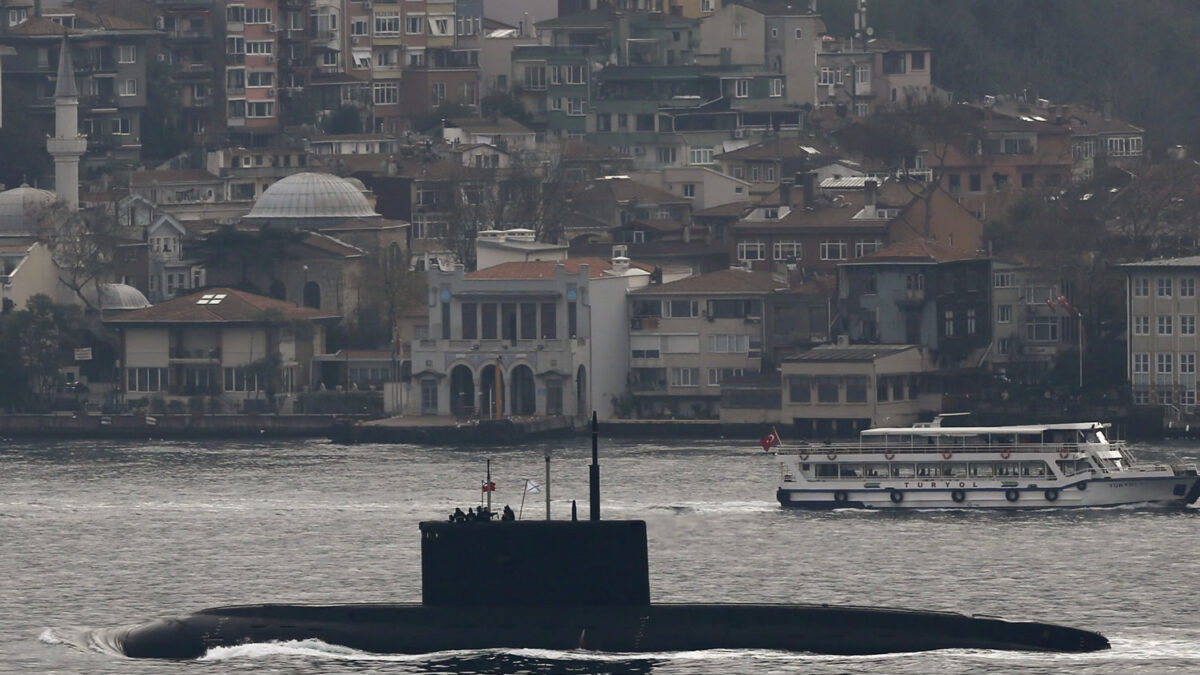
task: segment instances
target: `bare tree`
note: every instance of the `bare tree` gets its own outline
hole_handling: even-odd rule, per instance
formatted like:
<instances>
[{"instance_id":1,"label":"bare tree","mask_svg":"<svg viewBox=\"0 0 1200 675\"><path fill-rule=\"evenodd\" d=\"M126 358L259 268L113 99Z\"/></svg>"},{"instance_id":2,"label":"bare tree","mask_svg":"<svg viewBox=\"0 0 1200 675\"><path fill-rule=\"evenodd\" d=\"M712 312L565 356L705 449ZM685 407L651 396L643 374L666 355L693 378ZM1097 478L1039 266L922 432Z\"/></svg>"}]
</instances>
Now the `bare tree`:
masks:
<instances>
[{"instance_id":1,"label":"bare tree","mask_svg":"<svg viewBox=\"0 0 1200 675\"><path fill-rule=\"evenodd\" d=\"M117 248L128 241L122 236L122 229L116 217L103 209L72 210L66 202L58 200L43 208L37 215L38 239L48 247L57 270L59 280L72 291L89 310L96 310L91 301L98 300L98 294L85 292L89 287L94 291L97 285L108 280L112 272Z\"/></svg>"},{"instance_id":2,"label":"bare tree","mask_svg":"<svg viewBox=\"0 0 1200 675\"><path fill-rule=\"evenodd\" d=\"M446 213L449 224L443 242L469 270L475 268L475 238L480 231L521 228L533 230L538 241L557 243L562 234L563 222L569 211L575 184L567 180L561 162L555 157L547 157L532 153L514 153L508 167L463 167L456 169L447 184L449 207Z\"/></svg>"}]
</instances>

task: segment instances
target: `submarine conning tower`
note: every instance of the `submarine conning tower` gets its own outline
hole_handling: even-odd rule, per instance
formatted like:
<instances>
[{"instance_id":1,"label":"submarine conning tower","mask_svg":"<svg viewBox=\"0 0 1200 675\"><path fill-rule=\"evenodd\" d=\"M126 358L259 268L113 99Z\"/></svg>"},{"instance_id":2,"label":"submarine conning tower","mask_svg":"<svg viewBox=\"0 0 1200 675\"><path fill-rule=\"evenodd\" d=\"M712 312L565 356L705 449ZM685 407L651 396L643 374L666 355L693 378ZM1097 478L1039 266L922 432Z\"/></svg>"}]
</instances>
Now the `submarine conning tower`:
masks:
<instances>
[{"instance_id":1,"label":"submarine conning tower","mask_svg":"<svg viewBox=\"0 0 1200 675\"><path fill-rule=\"evenodd\" d=\"M594 412L592 419L592 463L589 474L591 519L584 521L421 522L422 548L423 605L437 606L517 605L522 606L589 606L644 605L650 604L647 534L644 520L600 521L599 515L598 421Z\"/></svg>"}]
</instances>

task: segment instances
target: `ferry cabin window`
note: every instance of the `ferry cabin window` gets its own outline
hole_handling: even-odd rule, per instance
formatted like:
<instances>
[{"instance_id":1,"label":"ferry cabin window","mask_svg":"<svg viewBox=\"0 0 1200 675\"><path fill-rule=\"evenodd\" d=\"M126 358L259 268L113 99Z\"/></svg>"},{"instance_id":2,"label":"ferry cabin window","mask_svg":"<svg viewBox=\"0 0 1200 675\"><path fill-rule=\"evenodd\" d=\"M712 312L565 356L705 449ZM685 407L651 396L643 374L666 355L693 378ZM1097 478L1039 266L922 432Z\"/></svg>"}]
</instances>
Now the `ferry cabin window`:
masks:
<instances>
[{"instance_id":1,"label":"ferry cabin window","mask_svg":"<svg viewBox=\"0 0 1200 675\"><path fill-rule=\"evenodd\" d=\"M888 464L879 463L881 464L866 464L866 477L885 477L889 475L889 468Z\"/></svg>"},{"instance_id":2,"label":"ferry cabin window","mask_svg":"<svg viewBox=\"0 0 1200 675\"><path fill-rule=\"evenodd\" d=\"M916 466L917 477L936 477L940 475L940 463L918 463Z\"/></svg>"},{"instance_id":3,"label":"ferry cabin window","mask_svg":"<svg viewBox=\"0 0 1200 675\"><path fill-rule=\"evenodd\" d=\"M1092 468L1091 464L1086 460L1058 460L1057 463L1061 471L1064 476L1069 476L1088 471Z\"/></svg>"},{"instance_id":4,"label":"ferry cabin window","mask_svg":"<svg viewBox=\"0 0 1200 675\"><path fill-rule=\"evenodd\" d=\"M818 478L834 478L838 477L838 465L831 463L819 463L815 465L815 476Z\"/></svg>"},{"instance_id":5,"label":"ferry cabin window","mask_svg":"<svg viewBox=\"0 0 1200 675\"><path fill-rule=\"evenodd\" d=\"M893 463L891 466L891 476L895 478L911 478L916 476L914 465L909 463L899 464Z\"/></svg>"},{"instance_id":6,"label":"ferry cabin window","mask_svg":"<svg viewBox=\"0 0 1200 675\"><path fill-rule=\"evenodd\" d=\"M863 476L864 473L862 464L854 464L844 463L839 465L840 467L840 476L844 478L855 478Z\"/></svg>"},{"instance_id":7,"label":"ferry cabin window","mask_svg":"<svg viewBox=\"0 0 1200 675\"><path fill-rule=\"evenodd\" d=\"M994 466L989 462L987 463L970 463L970 475L974 477L989 477L994 475Z\"/></svg>"},{"instance_id":8,"label":"ferry cabin window","mask_svg":"<svg viewBox=\"0 0 1200 675\"><path fill-rule=\"evenodd\" d=\"M944 475L948 475L956 477L964 477L968 475L968 467L967 463L961 462L953 462L943 466Z\"/></svg>"},{"instance_id":9,"label":"ferry cabin window","mask_svg":"<svg viewBox=\"0 0 1200 675\"><path fill-rule=\"evenodd\" d=\"M1005 477L1010 476L1016 476L1020 475L1020 462L998 462L996 465L996 475Z\"/></svg>"}]
</instances>

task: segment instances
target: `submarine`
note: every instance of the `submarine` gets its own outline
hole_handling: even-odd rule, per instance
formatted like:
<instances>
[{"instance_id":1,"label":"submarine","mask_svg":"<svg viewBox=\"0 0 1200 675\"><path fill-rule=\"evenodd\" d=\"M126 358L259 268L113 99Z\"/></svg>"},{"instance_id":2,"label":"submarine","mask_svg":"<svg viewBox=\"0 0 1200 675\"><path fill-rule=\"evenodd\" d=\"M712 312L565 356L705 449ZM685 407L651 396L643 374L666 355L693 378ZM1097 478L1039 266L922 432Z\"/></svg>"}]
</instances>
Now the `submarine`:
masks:
<instances>
[{"instance_id":1,"label":"submarine","mask_svg":"<svg viewBox=\"0 0 1200 675\"><path fill-rule=\"evenodd\" d=\"M1100 633L1054 624L948 612L814 604L668 604L651 602L646 524L638 520L601 520L597 418L592 413L592 463L589 468L590 519L555 521L420 522L422 587L421 603L375 603L330 605L266 604L218 607L121 629L113 641L128 658L196 659L212 648L243 644L312 639L371 653L416 654L452 650L537 648L631 653L718 649L762 649L842 655L861 655L956 648L1085 653L1109 648L1109 641Z\"/></svg>"}]
</instances>

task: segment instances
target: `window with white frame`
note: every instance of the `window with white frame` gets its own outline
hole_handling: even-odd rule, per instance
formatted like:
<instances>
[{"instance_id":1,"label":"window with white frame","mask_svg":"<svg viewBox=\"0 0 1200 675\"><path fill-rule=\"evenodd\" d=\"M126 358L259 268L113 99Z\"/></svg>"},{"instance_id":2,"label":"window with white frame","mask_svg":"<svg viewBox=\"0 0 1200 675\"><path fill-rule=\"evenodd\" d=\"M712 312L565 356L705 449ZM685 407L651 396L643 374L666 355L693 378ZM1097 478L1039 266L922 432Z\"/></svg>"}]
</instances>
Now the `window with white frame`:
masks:
<instances>
[{"instance_id":1,"label":"window with white frame","mask_svg":"<svg viewBox=\"0 0 1200 675\"><path fill-rule=\"evenodd\" d=\"M1033 316L1026 324L1026 340L1033 342L1052 342L1058 340L1059 330L1059 322L1057 317L1051 316Z\"/></svg>"},{"instance_id":2,"label":"window with white frame","mask_svg":"<svg viewBox=\"0 0 1200 675\"><path fill-rule=\"evenodd\" d=\"M696 146L689 149L689 163L693 165L710 165L714 163L714 152L712 146Z\"/></svg>"},{"instance_id":3,"label":"window with white frame","mask_svg":"<svg viewBox=\"0 0 1200 675\"><path fill-rule=\"evenodd\" d=\"M244 23L251 24L269 24L272 20L272 9L263 7L246 7L244 11Z\"/></svg>"},{"instance_id":4,"label":"window with white frame","mask_svg":"<svg viewBox=\"0 0 1200 675\"><path fill-rule=\"evenodd\" d=\"M1179 355L1179 370L1180 374L1196 374L1196 367L1195 352L1181 352Z\"/></svg>"},{"instance_id":5,"label":"window with white frame","mask_svg":"<svg viewBox=\"0 0 1200 675\"><path fill-rule=\"evenodd\" d=\"M398 65L399 50L395 48L378 50L374 53L375 65L381 68L392 68Z\"/></svg>"},{"instance_id":6,"label":"window with white frame","mask_svg":"<svg viewBox=\"0 0 1200 675\"><path fill-rule=\"evenodd\" d=\"M411 48L406 51L407 57L407 64L411 67L423 67L425 64L425 50L422 48Z\"/></svg>"},{"instance_id":7,"label":"window with white frame","mask_svg":"<svg viewBox=\"0 0 1200 675\"><path fill-rule=\"evenodd\" d=\"M375 104L397 104L399 99L398 93L400 85L396 82L377 82L373 84L373 95L372 99Z\"/></svg>"},{"instance_id":8,"label":"window with white frame","mask_svg":"<svg viewBox=\"0 0 1200 675\"><path fill-rule=\"evenodd\" d=\"M863 257L877 252L883 248L883 243L881 239L874 239L870 240L860 240L855 243L855 253L856 257Z\"/></svg>"},{"instance_id":9,"label":"window with white frame","mask_svg":"<svg viewBox=\"0 0 1200 675\"><path fill-rule=\"evenodd\" d=\"M1158 335L1173 335L1173 315L1159 315L1157 318Z\"/></svg>"},{"instance_id":10,"label":"window with white frame","mask_svg":"<svg viewBox=\"0 0 1200 675\"><path fill-rule=\"evenodd\" d=\"M843 240L827 240L820 243L820 260L847 260L847 243Z\"/></svg>"},{"instance_id":11,"label":"window with white frame","mask_svg":"<svg viewBox=\"0 0 1200 675\"><path fill-rule=\"evenodd\" d=\"M709 353L748 353L750 349L750 335L724 334L722 335L709 335Z\"/></svg>"},{"instance_id":12,"label":"window with white frame","mask_svg":"<svg viewBox=\"0 0 1200 675\"><path fill-rule=\"evenodd\" d=\"M424 17L420 16L406 16L405 29L407 34L424 34Z\"/></svg>"},{"instance_id":13,"label":"window with white frame","mask_svg":"<svg viewBox=\"0 0 1200 675\"><path fill-rule=\"evenodd\" d=\"M274 116L274 111L275 101L247 101L247 112L246 116L249 118L268 118Z\"/></svg>"},{"instance_id":14,"label":"window with white frame","mask_svg":"<svg viewBox=\"0 0 1200 675\"><path fill-rule=\"evenodd\" d=\"M947 337L951 337L955 335L954 311L944 311L944 330L943 334Z\"/></svg>"},{"instance_id":15,"label":"window with white frame","mask_svg":"<svg viewBox=\"0 0 1200 675\"><path fill-rule=\"evenodd\" d=\"M837 75L841 73L836 68L828 67L822 67L820 71L818 83L820 85L830 85L836 83Z\"/></svg>"},{"instance_id":16,"label":"window with white frame","mask_svg":"<svg viewBox=\"0 0 1200 675\"><path fill-rule=\"evenodd\" d=\"M1173 279L1169 277L1159 277L1157 280L1157 297L1171 297L1173 293Z\"/></svg>"},{"instance_id":17,"label":"window with white frame","mask_svg":"<svg viewBox=\"0 0 1200 675\"><path fill-rule=\"evenodd\" d=\"M130 119L126 117L121 117L119 118L114 118L110 120L110 129L112 134L117 135L127 135L131 134L131 126Z\"/></svg>"},{"instance_id":18,"label":"window with white frame","mask_svg":"<svg viewBox=\"0 0 1200 675\"><path fill-rule=\"evenodd\" d=\"M245 44L246 54L251 55L269 55L273 53L274 47L274 41L247 41Z\"/></svg>"},{"instance_id":19,"label":"window with white frame","mask_svg":"<svg viewBox=\"0 0 1200 675\"><path fill-rule=\"evenodd\" d=\"M546 68L544 65L526 65L523 72L525 88L529 90L545 90L547 85Z\"/></svg>"},{"instance_id":20,"label":"window with white frame","mask_svg":"<svg viewBox=\"0 0 1200 675\"><path fill-rule=\"evenodd\" d=\"M695 387L699 386L699 368L671 368L671 385L675 387Z\"/></svg>"},{"instance_id":21,"label":"window with white frame","mask_svg":"<svg viewBox=\"0 0 1200 675\"><path fill-rule=\"evenodd\" d=\"M136 63L136 58L137 50L135 45L120 45L118 49L118 63L127 64Z\"/></svg>"},{"instance_id":22,"label":"window with white frame","mask_svg":"<svg viewBox=\"0 0 1200 675\"><path fill-rule=\"evenodd\" d=\"M401 19L398 12L377 12L374 17L374 34L379 37L396 36L400 35L400 25Z\"/></svg>"},{"instance_id":23,"label":"window with white frame","mask_svg":"<svg viewBox=\"0 0 1200 675\"><path fill-rule=\"evenodd\" d=\"M694 198L696 194L696 183L684 183L681 188L683 196L690 198Z\"/></svg>"},{"instance_id":24,"label":"window with white frame","mask_svg":"<svg viewBox=\"0 0 1200 675\"><path fill-rule=\"evenodd\" d=\"M432 89L431 94L432 100L435 105L439 105L446 100L446 82L438 81L432 84Z\"/></svg>"},{"instance_id":25,"label":"window with white frame","mask_svg":"<svg viewBox=\"0 0 1200 675\"><path fill-rule=\"evenodd\" d=\"M1145 405L1149 404L1149 391L1143 388L1135 387L1133 390L1133 403L1136 405Z\"/></svg>"},{"instance_id":26,"label":"window with white frame","mask_svg":"<svg viewBox=\"0 0 1200 675\"><path fill-rule=\"evenodd\" d=\"M723 380L736 377L742 377L745 372L745 368L710 368L708 371L708 380L709 386L719 386Z\"/></svg>"},{"instance_id":27,"label":"window with white frame","mask_svg":"<svg viewBox=\"0 0 1200 675\"><path fill-rule=\"evenodd\" d=\"M1142 137L1138 136L1119 136L1106 138L1106 144L1107 154L1111 156L1140 156L1142 153Z\"/></svg>"},{"instance_id":28,"label":"window with white frame","mask_svg":"<svg viewBox=\"0 0 1200 675\"><path fill-rule=\"evenodd\" d=\"M734 25L734 37L739 39L745 37L745 27L744 23L740 22L736 22Z\"/></svg>"},{"instance_id":29,"label":"window with white frame","mask_svg":"<svg viewBox=\"0 0 1200 675\"><path fill-rule=\"evenodd\" d=\"M798 240L786 240L773 242L773 260L786 261L790 260L797 261L802 259L802 243Z\"/></svg>"},{"instance_id":30,"label":"window with white frame","mask_svg":"<svg viewBox=\"0 0 1200 675\"><path fill-rule=\"evenodd\" d=\"M1179 333L1182 335L1196 335L1196 316L1193 314L1181 314L1179 317Z\"/></svg>"},{"instance_id":31,"label":"window with white frame","mask_svg":"<svg viewBox=\"0 0 1200 675\"><path fill-rule=\"evenodd\" d=\"M586 84L586 67L583 65L571 65L562 67L565 72L566 85L577 85Z\"/></svg>"},{"instance_id":32,"label":"window with white frame","mask_svg":"<svg viewBox=\"0 0 1200 675\"><path fill-rule=\"evenodd\" d=\"M1150 319L1148 315L1139 315L1134 317L1134 335L1150 335Z\"/></svg>"},{"instance_id":33,"label":"window with white frame","mask_svg":"<svg viewBox=\"0 0 1200 675\"><path fill-rule=\"evenodd\" d=\"M997 305L997 323L1012 323L1012 305L1008 304Z\"/></svg>"},{"instance_id":34,"label":"window with white frame","mask_svg":"<svg viewBox=\"0 0 1200 675\"><path fill-rule=\"evenodd\" d=\"M1150 284L1148 277L1133 277L1133 295L1136 297L1148 297Z\"/></svg>"},{"instance_id":35,"label":"window with white frame","mask_svg":"<svg viewBox=\"0 0 1200 675\"><path fill-rule=\"evenodd\" d=\"M137 79L127 79L121 80L118 85L118 95L128 97L137 95Z\"/></svg>"},{"instance_id":36,"label":"window with white frame","mask_svg":"<svg viewBox=\"0 0 1200 675\"><path fill-rule=\"evenodd\" d=\"M580 98L576 98L572 97L567 99L567 107L566 114L572 116L581 116L585 114L584 105L584 100Z\"/></svg>"},{"instance_id":37,"label":"window with white frame","mask_svg":"<svg viewBox=\"0 0 1200 675\"><path fill-rule=\"evenodd\" d=\"M769 97L779 97L783 95L783 80L780 78L771 78L769 88Z\"/></svg>"},{"instance_id":38,"label":"window with white frame","mask_svg":"<svg viewBox=\"0 0 1200 675\"><path fill-rule=\"evenodd\" d=\"M431 17L428 22L430 34L436 36L447 36L451 35L452 25L450 17Z\"/></svg>"},{"instance_id":39,"label":"window with white frame","mask_svg":"<svg viewBox=\"0 0 1200 675\"><path fill-rule=\"evenodd\" d=\"M1150 357L1149 353L1133 353L1132 357L1132 366L1134 374L1149 374L1150 370Z\"/></svg>"},{"instance_id":40,"label":"window with white frame","mask_svg":"<svg viewBox=\"0 0 1200 675\"><path fill-rule=\"evenodd\" d=\"M701 12L714 12L714 4L713 0L701 0Z\"/></svg>"},{"instance_id":41,"label":"window with white frame","mask_svg":"<svg viewBox=\"0 0 1200 675\"><path fill-rule=\"evenodd\" d=\"M248 367L241 366L239 367L227 367L223 368L224 380L224 391L246 392L261 391L258 375L247 368Z\"/></svg>"},{"instance_id":42,"label":"window with white frame","mask_svg":"<svg viewBox=\"0 0 1200 675\"><path fill-rule=\"evenodd\" d=\"M1180 403L1186 406L1196 406L1196 390L1192 389L1182 391Z\"/></svg>"},{"instance_id":43,"label":"window with white frame","mask_svg":"<svg viewBox=\"0 0 1200 675\"><path fill-rule=\"evenodd\" d=\"M765 260L765 243L761 241L752 240L738 242L737 247L737 259L742 261Z\"/></svg>"},{"instance_id":44,"label":"window with white frame","mask_svg":"<svg viewBox=\"0 0 1200 675\"><path fill-rule=\"evenodd\" d=\"M855 83L858 85L865 85L870 83L872 72L871 66L868 64L859 64L855 66Z\"/></svg>"},{"instance_id":45,"label":"window with white frame","mask_svg":"<svg viewBox=\"0 0 1200 675\"><path fill-rule=\"evenodd\" d=\"M976 313L976 309L968 309L966 313L966 334L970 336L976 334L977 330Z\"/></svg>"},{"instance_id":46,"label":"window with white frame","mask_svg":"<svg viewBox=\"0 0 1200 675\"><path fill-rule=\"evenodd\" d=\"M1195 277L1184 277L1179 280L1179 297L1195 297L1196 293Z\"/></svg>"},{"instance_id":47,"label":"window with white frame","mask_svg":"<svg viewBox=\"0 0 1200 675\"><path fill-rule=\"evenodd\" d=\"M749 96L750 82L748 79L737 79L735 82L735 97L740 98L745 98Z\"/></svg>"},{"instance_id":48,"label":"window with white frame","mask_svg":"<svg viewBox=\"0 0 1200 675\"><path fill-rule=\"evenodd\" d=\"M135 367L126 369L127 380L126 392L150 392L167 390L168 381L168 369L159 367Z\"/></svg>"},{"instance_id":49,"label":"window with white frame","mask_svg":"<svg viewBox=\"0 0 1200 675\"><path fill-rule=\"evenodd\" d=\"M350 35L355 37L366 36L369 34L369 27L370 23L367 17L355 17L351 19L350 28Z\"/></svg>"},{"instance_id":50,"label":"window with white frame","mask_svg":"<svg viewBox=\"0 0 1200 675\"><path fill-rule=\"evenodd\" d=\"M1173 373L1174 361L1174 354L1169 352L1159 352L1156 356L1156 373L1162 375L1168 375Z\"/></svg>"},{"instance_id":51,"label":"window with white frame","mask_svg":"<svg viewBox=\"0 0 1200 675\"><path fill-rule=\"evenodd\" d=\"M274 86L274 71L248 71L246 75L247 79L246 84L247 87L270 87Z\"/></svg>"},{"instance_id":52,"label":"window with white frame","mask_svg":"<svg viewBox=\"0 0 1200 675\"><path fill-rule=\"evenodd\" d=\"M998 272L993 274L993 288L1010 288L1014 287L1014 275L1010 272Z\"/></svg>"}]
</instances>

